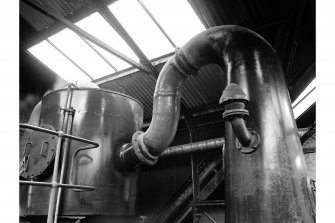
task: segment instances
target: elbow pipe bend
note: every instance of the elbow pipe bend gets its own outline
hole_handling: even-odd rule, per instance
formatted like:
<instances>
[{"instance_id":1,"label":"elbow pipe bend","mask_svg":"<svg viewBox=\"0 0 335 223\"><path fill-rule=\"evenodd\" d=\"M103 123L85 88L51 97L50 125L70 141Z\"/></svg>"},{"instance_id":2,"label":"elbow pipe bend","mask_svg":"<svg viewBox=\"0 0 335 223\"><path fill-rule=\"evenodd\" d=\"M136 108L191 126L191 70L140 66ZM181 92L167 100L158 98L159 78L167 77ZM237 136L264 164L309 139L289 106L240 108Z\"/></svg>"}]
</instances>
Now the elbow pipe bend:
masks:
<instances>
[{"instance_id":1,"label":"elbow pipe bend","mask_svg":"<svg viewBox=\"0 0 335 223\"><path fill-rule=\"evenodd\" d=\"M156 162L159 155L167 148L174 138L178 124L180 112L181 87L185 79L191 75L197 75L197 71L202 67L208 64L218 64L223 68L228 82L231 82L232 77L237 73L243 72L247 73L251 70L255 69L255 64L261 60L269 60L270 66L277 65L279 60L271 46L260 36L254 32L242 27L230 25L209 28L195 36L182 47L176 49L176 54L166 63L161 71L157 80L154 94L153 113L151 124L146 132L136 132L133 137L132 142L123 146L120 153L120 158L124 168L128 170L133 169L141 163L152 165Z\"/></svg>"},{"instance_id":2,"label":"elbow pipe bend","mask_svg":"<svg viewBox=\"0 0 335 223\"><path fill-rule=\"evenodd\" d=\"M232 127L237 139L238 139L242 146L249 147L252 141L252 137L247 128L246 127L245 122L242 117L236 117L231 120Z\"/></svg>"}]
</instances>

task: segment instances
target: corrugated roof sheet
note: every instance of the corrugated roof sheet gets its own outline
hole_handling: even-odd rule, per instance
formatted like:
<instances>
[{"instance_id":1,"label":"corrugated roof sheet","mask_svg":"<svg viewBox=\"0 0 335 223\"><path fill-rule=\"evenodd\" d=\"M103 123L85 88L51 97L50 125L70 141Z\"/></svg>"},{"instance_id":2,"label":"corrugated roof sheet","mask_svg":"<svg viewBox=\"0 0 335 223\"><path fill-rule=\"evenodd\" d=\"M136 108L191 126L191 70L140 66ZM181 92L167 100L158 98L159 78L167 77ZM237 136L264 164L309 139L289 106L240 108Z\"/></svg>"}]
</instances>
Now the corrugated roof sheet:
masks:
<instances>
[{"instance_id":1,"label":"corrugated roof sheet","mask_svg":"<svg viewBox=\"0 0 335 223\"><path fill-rule=\"evenodd\" d=\"M197 77L189 77L185 82L182 88L182 96L186 106L190 109L194 110L195 108L199 108L214 104L218 104L218 101L226 84L226 79L225 81L222 68L217 65L209 65L202 68L198 73Z\"/></svg>"},{"instance_id":2,"label":"corrugated roof sheet","mask_svg":"<svg viewBox=\"0 0 335 223\"><path fill-rule=\"evenodd\" d=\"M193 111L198 110L215 109L217 105L219 107L218 101L226 84L226 80L224 79L223 70L217 65L208 65L201 69L196 77L189 77L184 83L182 90L182 98L183 102L187 108ZM100 84L101 88L117 91L127 94L139 100L144 106L144 120L150 119L152 115L152 109L153 97L156 80L152 77L146 74L144 74L138 71L132 74ZM159 64L159 71L163 65L164 64Z\"/></svg>"},{"instance_id":3,"label":"corrugated roof sheet","mask_svg":"<svg viewBox=\"0 0 335 223\"><path fill-rule=\"evenodd\" d=\"M71 0L65 1L67 0L30 0L33 2L53 12L56 12L60 14L65 17L67 17L71 15L80 9L89 5L90 0L83 0L79 1ZM38 31L42 31L51 26L55 23L53 20L34 9L23 3L20 3L20 13L24 19Z\"/></svg>"}]
</instances>

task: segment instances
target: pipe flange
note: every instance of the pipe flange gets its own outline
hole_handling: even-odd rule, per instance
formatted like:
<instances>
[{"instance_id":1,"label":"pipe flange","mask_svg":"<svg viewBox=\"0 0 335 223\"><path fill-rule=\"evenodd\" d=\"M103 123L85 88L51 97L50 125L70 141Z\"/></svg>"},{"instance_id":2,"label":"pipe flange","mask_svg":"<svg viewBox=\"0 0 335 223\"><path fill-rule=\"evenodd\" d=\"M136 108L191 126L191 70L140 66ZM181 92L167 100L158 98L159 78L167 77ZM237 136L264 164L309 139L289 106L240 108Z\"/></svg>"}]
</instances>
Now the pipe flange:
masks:
<instances>
[{"instance_id":1,"label":"pipe flange","mask_svg":"<svg viewBox=\"0 0 335 223\"><path fill-rule=\"evenodd\" d=\"M198 69L191 64L186 57L182 50L178 47L175 50L174 63L173 63L181 74L185 77L186 77L190 76L188 75L197 76Z\"/></svg>"},{"instance_id":2,"label":"pipe flange","mask_svg":"<svg viewBox=\"0 0 335 223\"><path fill-rule=\"evenodd\" d=\"M229 120L229 118L238 116L240 115L244 117L242 118L245 118L249 116L249 111L245 109L241 108L242 109L235 109L225 110L225 111L222 115L223 119L225 120Z\"/></svg>"},{"instance_id":3,"label":"pipe flange","mask_svg":"<svg viewBox=\"0 0 335 223\"><path fill-rule=\"evenodd\" d=\"M224 108L225 110L223 114L223 119L228 120L228 122L231 117L242 116L245 120L249 115L249 111L245 109L245 105L249 102L249 98L238 85L234 83L229 83L223 92L219 102Z\"/></svg>"},{"instance_id":4,"label":"pipe flange","mask_svg":"<svg viewBox=\"0 0 335 223\"><path fill-rule=\"evenodd\" d=\"M159 157L151 155L143 141L143 137L144 133L143 131L138 131L133 134L132 141L133 147L136 155L142 163L144 163L148 165L153 165L157 163Z\"/></svg>"},{"instance_id":5,"label":"pipe flange","mask_svg":"<svg viewBox=\"0 0 335 223\"><path fill-rule=\"evenodd\" d=\"M245 94L240 86L234 83L229 83L222 93L221 98L220 96L219 104L225 106L234 102L242 102L246 105L249 101L249 99L248 95Z\"/></svg>"},{"instance_id":6,"label":"pipe flange","mask_svg":"<svg viewBox=\"0 0 335 223\"><path fill-rule=\"evenodd\" d=\"M157 162L158 157L151 154L148 150L146 145L144 144L143 139L144 134L140 134L138 137L139 146L141 151L142 151L144 156L146 156L147 159L153 160Z\"/></svg>"},{"instance_id":7,"label":"pipe flange","mask_svg":"<svg viewBox=\"0 0 335 223\"><path fill-rule=\"evenodd\" d=\"M261 143L260 137L256 130L254 130L250 128L248 128L249 133L252 135L252 140L249 146L246 147L241 144L237 138L236 137L235 145L236 143L236 147L241 153L245 154L249 154L254 152L260 147L260 143Z\"/></svg>"}]
</instances>

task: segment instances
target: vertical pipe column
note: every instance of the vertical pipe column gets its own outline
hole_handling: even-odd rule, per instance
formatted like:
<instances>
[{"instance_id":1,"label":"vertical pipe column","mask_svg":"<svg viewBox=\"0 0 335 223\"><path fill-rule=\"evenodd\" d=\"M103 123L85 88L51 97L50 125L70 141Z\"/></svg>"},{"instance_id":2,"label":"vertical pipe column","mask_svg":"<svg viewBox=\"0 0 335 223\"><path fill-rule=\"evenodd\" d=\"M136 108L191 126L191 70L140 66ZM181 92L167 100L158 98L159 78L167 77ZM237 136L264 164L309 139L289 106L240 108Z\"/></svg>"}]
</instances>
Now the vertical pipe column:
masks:
<instances>
[{"instance_id":1,"label":"vertical pipe column","mask_svg":"<svg viewBox=\"0 0 335 223\"><path fill-rule=\"evenodd\" d=\"M50 193L49 205L48 212L47 223L51 223L53 222L53 218L55 206L55 202L57 193L58 185L57 187L58 169L59 161L60 157L61 147L63 136L63 132L61 131L59 131L57 144L55 154L55 161L53 171L52 183L52 187Z\"/></svg>"},{"instance_id":2,"label":"vertical pipe column","mask_svg":"<svg viewBox=\"0 0 335 223\"><path fill-rule=\"evenodd\" d=\"M193 223L198 223L199 221L199 216L197 204L199 201L200 186L199 175L199 165L197 154L191 154L191 160L192 176L192 180L193 198L193 208L192 206L193 215L192 213L193 219Z\"/></svg>"},{"instance_id":3,"label":"vertical pipe column","mask_svg":"<svg viewBox=\"0 0 335 223\"><path fill-rule=\"evenodd\" d=\"M59 183L62 184L63 184L64 179L65 175L65 171L67 167L68 153L69 153L70 139L67 138L65 141L63 151L62 163L60 177ZM66 134L71 134L73 124L73 120L74 110L70 108L70 111L67 111L67 123ZM57 197L56 202L54 222L56 223L58 221L58 217L60 206L61 201L62 197L62 188L59 188Z\"/></svg>"},{"instance_id":4,"label":"vertical pipe column","mask_svg":"<svg viewBox=\"0 0 335 223\"><path fill-rule=\"evenodd\" d=\"M191 164L192 182L193 198L192 215L193 223L197 223L199 220L199 216L198 211L197 204L199 200L200 187L199 174L198 156L194 153L195 154L191 154ZM184 115L187 128L189 132L190 142L191 144L197 136L193 128L194 126L194 122L190 114L186 114Z\"/></svg>"},{"instance_id":5,"label":"vertical pipe column","mask_svg":"<svg viewBox=\"0 0 335 223\"><path fill-rule=\"evenodd\" d=\"M72 130L73 123L74 109L71 107L72 101L73 96L72 83L70 83L67 88L67 94L65 106L62 110L64 114L64 119L61 127L63 131L67 134L71 134ZM65 144L63 148L62 155L61 169L59 183L62 184L64 179L65 171L67 166L68 152L68 151L70 140L69 138L66 138L64 144ZM61 186L58 190L58 192L56 200L56 204L54 214L54 223L58 223L58 217L61 199L62 191L62 190Z\"/></svg>"},{"instance_id":6,"label":"vertical pipe column","mask_svg":"<svg viewBox=\"0 0 335 223\"><path fill-rule=\"evenodd\" d=\"M58 168L60 160L60 156L62 145L62 141L64 132L62 131L67 131L69 115L67 115L67 109L71 103L72 101L72 91L71 89L72 83L69 83L67 87L67 91L65 104L64 108L60 108L62 112L62 117L60 129L61 129L58 133L58 139L55 154L55 158L52 179L52 185L50 193L49 206L48 210L47 223L53 223L53 218L55 223L57 222L57 218L59 206L59 201L60 195L58 192L57 179L58 181ZM64 164L62 161L62 166L61 168L63 172L64 170ZM61 172L61 177L62 179L63 175ZM54 214L56 210L56 214L54 218ZM63 154L63 159L65 155L66 154Z\"/></svg>"},{"instance_id":7,"label":"vertical pipe column","mask_svg":"<svg viewBox=\"0 0 335 223\"><path fill-rule=\"evenodd\" d=\"M243 222L256 223L309 222L315 222L312 212L307 186L306 167L293 113L281 66L276 56L264 50L261 55L255 53L253 62L241 59L235 64L235 60L231 60L232 71L240 71L227 74L234 74L227 77L230 83L238 84L250 98L250 102L246 107L250 114L247 120L247 127L255 130L259 133L261 141L259 148L251 154L243 154L237 148L237 140L231 122L225 122L225 137L226 141L225 160L226 169L225 176L226 223L239 223ZM249 72L240 72L244 70Z\"/></svg>"},{"instance_id":8,"label":"vertical pipe column","mask_svg":"<svg viewBox=\"0 0 335 223\"><path fill-rule=\"evenodd\" d=\"M241 153L237 148L236 138L231 123L226 122L225 177L225 193L227 204L226 223L256 222L254 223L315 222L315 217L312 213L311 199L308 192L307 170L287 89L280 61L275 52L267 42L257 34L244 28L236 26L220 26L210 28L194 37L181 48L176 51L176 55L165 64L157 80L155 91L152 121L147 131L134 134L132 142L126 145L120 156L125 167L130 168L136 167L141 163L152 165L157 161L158 157L168 146L175 135L179 118L181 86L185 79L192 74L196 74L201 67L214 63L222 66L228 83L235 83L248 95L250 100L246 107L250 115L246 124L240 120L233 122L236 130L242 130L239 135L243 142L241 146L247 146L256 139L260 139L256 149L250 153ZM250 138L245 127L252 129L251 133L258 136Z\"/></svg>"}]
</instances>

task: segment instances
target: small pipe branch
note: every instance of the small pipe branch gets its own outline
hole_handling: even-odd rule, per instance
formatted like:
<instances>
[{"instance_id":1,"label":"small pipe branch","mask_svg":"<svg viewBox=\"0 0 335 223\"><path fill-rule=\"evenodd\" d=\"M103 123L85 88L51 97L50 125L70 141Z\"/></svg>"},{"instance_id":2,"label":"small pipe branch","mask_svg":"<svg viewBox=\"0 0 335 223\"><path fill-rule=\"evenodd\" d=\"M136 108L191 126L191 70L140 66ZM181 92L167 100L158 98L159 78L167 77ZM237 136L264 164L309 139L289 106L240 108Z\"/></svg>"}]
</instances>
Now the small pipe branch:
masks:
<instances>
[{"instance_id":1,"label":"small pipe branch","mask_svg":"<svg viewBox=\"0 0 335 223\"><path fill-rule=\"evenodd\" d=\"M177 155L188 154L196 152L208 151L223 147L224 149L224 142L225 142L224 138L215 138L217 139L213 139L197 142L195 142L187 144L171 147L167 148L160 156L161 157L167 157Z\"/></svg>"},{"instance_id":2,"label":"small pipe branch","mask_svg":"<svg viewBox=\"0 0 335 223\"><path fill-rule=\"evenodd\" d=\"M251 145L252 140L252 136L246 127L244 119L241 117L236 117L232 118L230 122L231 122L233 130L236 136L236 137L242 145L242 146L247 147Z\"/></svg>"}]
</instances>

